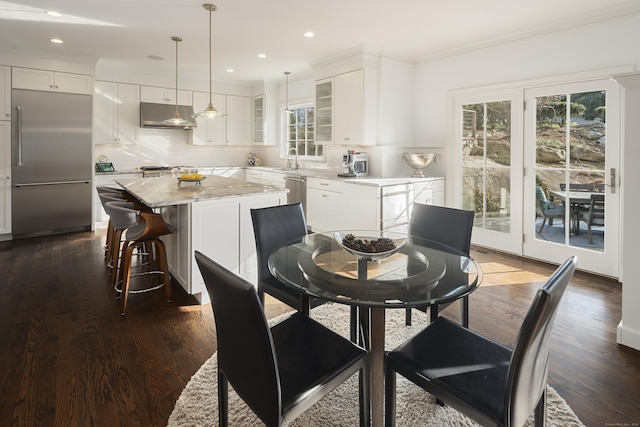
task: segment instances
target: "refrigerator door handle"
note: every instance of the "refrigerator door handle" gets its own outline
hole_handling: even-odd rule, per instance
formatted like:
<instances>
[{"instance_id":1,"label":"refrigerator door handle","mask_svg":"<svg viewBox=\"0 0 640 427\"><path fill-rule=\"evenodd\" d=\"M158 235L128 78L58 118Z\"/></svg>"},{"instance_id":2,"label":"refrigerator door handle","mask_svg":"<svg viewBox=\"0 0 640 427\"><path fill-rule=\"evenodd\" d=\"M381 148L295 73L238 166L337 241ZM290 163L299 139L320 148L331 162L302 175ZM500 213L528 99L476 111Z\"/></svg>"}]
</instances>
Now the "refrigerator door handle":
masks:
<instances>
[{"instance_id":1,"label":"refrigerator door handle","mask_svg":"<svg viewBox=\"0 0 640 427\"><path fill-rule=\"evenodd\" d=\"M16 166L22 166L22 111L21 106L16 106L17 124L17 161Z\"/></svg>"},{"instance_id":2,"label":"refrigerator door handle","mask_svg":"<svg viewBox=\"0 0 640 427\"><path fill-rule=\"evenodd\" d=\"M84 183L88 184L92 182L89 180L79 180L77 181L69 181L47 182L30 183L20 184L16 184L13 186L18 187L28 187L33 186L50 185L71 184L77 184Z\"/></svg>"}]
</instances>

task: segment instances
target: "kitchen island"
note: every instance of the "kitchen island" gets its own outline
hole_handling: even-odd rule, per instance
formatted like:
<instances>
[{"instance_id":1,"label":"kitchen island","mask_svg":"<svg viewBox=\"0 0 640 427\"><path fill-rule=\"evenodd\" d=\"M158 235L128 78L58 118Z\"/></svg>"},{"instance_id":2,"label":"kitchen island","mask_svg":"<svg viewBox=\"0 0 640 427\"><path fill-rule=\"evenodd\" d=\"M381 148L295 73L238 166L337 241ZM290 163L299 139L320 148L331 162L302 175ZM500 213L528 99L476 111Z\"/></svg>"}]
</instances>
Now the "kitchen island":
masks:
<instances>
[{"instance_id":1,"label":"kitchen island","mask_svg":"<svg viewBox=\"0 0 640 427\"><path fill-rule=\"evenodd\" d=\"M238 275L255 284L257 277L257 261L250 209L286 204L286 190L280 187L258 184L240 180L215 176L208 176L203 180L196 182L180 182L176 177L166 177L119 179L115 181L133 196L162 215L166 222L174 228L177 232L162 238L166 245L169 269L175 280L179 283L202 304L209 302L208 295L194 257L194 251L198 250Z\"/></svg>"}]
</instances>

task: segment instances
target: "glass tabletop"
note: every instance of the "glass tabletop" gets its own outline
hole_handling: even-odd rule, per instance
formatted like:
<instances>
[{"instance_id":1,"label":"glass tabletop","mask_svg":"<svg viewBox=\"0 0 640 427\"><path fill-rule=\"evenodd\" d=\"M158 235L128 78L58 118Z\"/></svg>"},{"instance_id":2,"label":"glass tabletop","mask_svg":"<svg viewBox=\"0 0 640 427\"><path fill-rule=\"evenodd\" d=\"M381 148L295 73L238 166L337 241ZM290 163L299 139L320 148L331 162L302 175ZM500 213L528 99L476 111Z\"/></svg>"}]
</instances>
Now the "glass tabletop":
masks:
<instances>
[{"instance_id":1,"label":"glass tabletop","mask_svg":"<svg viewBox=\"0 0 640 427\"><path fill-rule=\"evenodd\" d=\"M345 304L371 307L402 308L440 304L455 300L474 291L482 281L482 272L475 260L437 243L400 233L352 230L348 231L310 234L280 247L269 257L268 265L272 274L285 285L298 289L309 295ZM348 235L361 241L373 241L383 237L394 242L395 249L371 254L349 248L343 239Z\"/></svg>"}]
</instances>

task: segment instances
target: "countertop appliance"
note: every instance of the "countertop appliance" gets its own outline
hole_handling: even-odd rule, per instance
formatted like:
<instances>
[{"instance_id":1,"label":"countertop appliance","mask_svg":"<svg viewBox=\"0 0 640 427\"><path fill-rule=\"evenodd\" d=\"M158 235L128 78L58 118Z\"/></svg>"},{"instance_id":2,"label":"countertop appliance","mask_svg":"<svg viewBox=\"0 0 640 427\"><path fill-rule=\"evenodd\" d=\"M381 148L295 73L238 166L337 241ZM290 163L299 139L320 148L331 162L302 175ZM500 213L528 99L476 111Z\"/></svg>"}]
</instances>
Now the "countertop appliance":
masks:
<instances>
[{"instance_id":1,"label":"countertop appliance","mask_svg":"<svg viewBox=\"0 0 640 427\"><path fill-rule=\"evenodd\" d=\"M343 172L337 175L343 177L364 177L368 175L368 157L366 153L354 152L353 150L349 150L347 154L343 155L342 168Z\"/></svg>"},{"instance_id":2,"label":"countertop appliance","mask_svg":"<svg viewBox=\"0 0 640 427\"><path fill-rule=\"evenodd\" d=\"M12 215L12 237L17 238L84 230L90 230L92 223L92 97L88 95L13 89L12 94Z\"/></svg>"}]
</instances>

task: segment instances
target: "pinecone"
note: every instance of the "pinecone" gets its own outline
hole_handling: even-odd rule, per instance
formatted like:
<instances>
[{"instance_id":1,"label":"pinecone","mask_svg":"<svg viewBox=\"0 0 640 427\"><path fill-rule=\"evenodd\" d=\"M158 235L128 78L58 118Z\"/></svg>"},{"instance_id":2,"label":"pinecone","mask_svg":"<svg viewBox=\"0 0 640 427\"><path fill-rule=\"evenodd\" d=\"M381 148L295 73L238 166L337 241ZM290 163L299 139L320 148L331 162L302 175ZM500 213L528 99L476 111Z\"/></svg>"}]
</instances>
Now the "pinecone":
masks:
<instances>
[{"instance_id":1,"label":"pinecone","mask_svg":"<svg viewBox=\"0 0 640 427\"><path fill-rule=\"evenodd\" d=\"M386 238L379 238L374 240L360 239L351 234L346 234L341 242L345 246L358 252L375 253L384 252L395 249L396 246L392 239Z\"/></svg>"}]
</instances>

